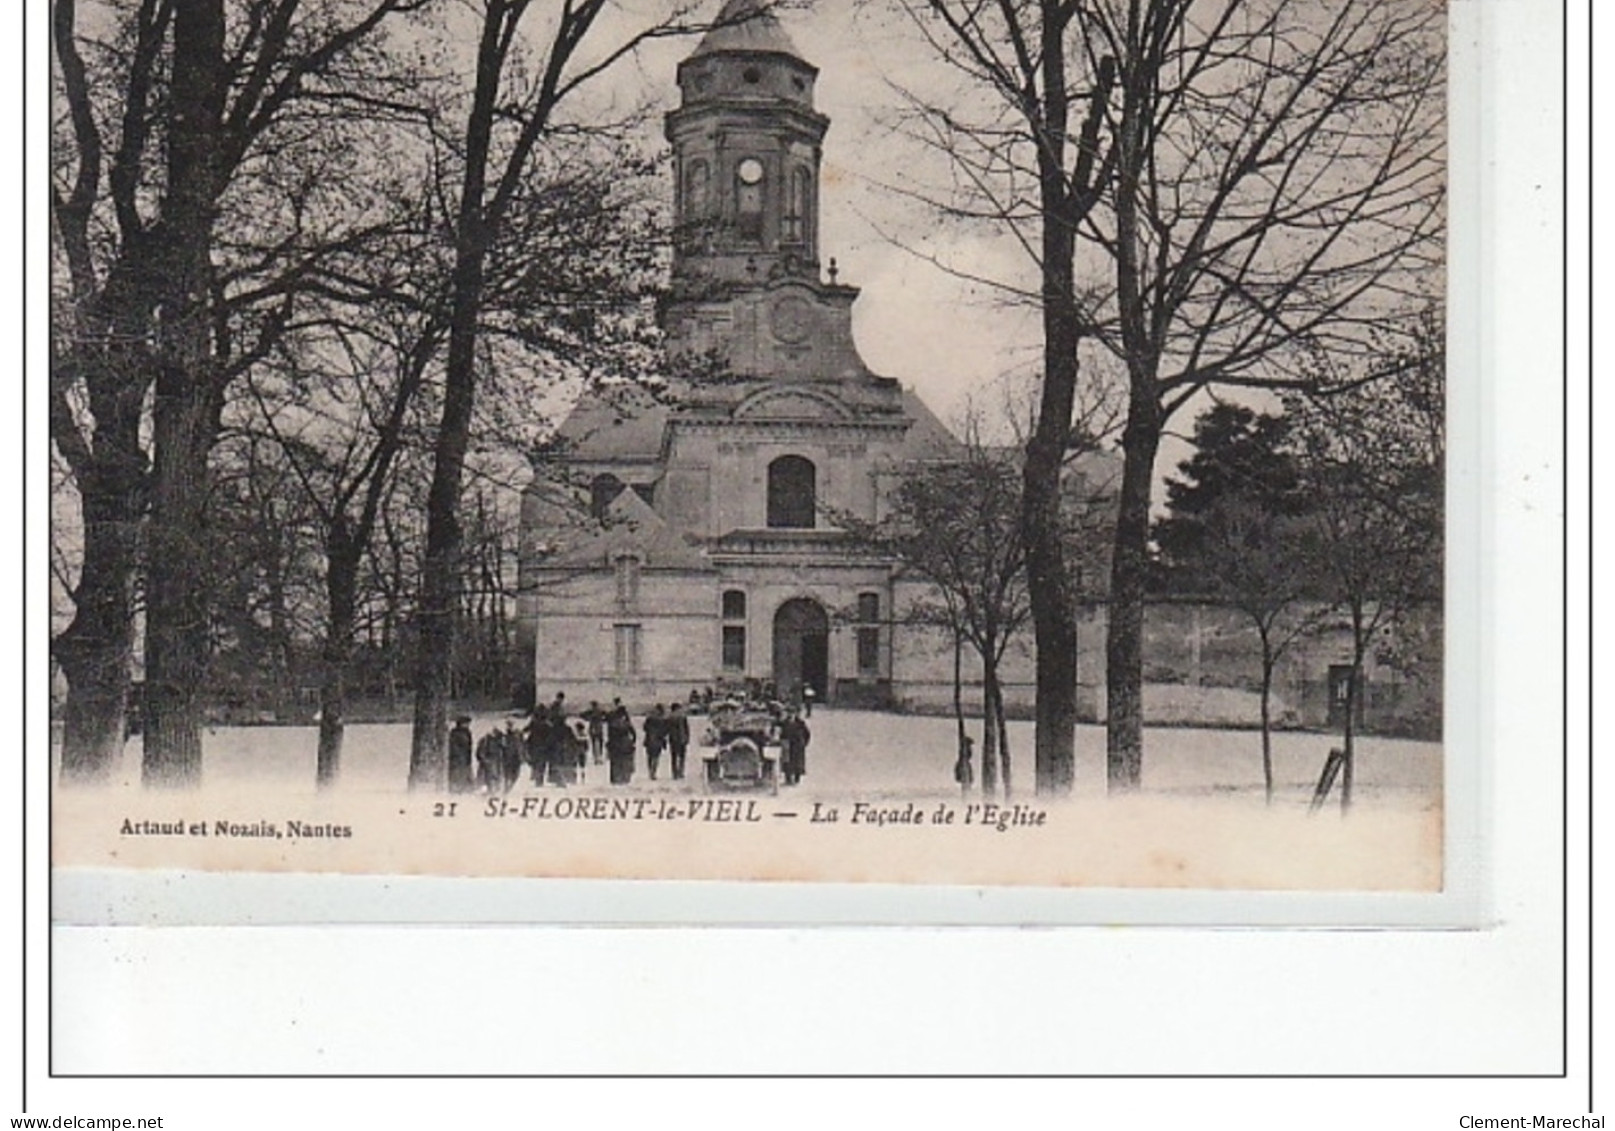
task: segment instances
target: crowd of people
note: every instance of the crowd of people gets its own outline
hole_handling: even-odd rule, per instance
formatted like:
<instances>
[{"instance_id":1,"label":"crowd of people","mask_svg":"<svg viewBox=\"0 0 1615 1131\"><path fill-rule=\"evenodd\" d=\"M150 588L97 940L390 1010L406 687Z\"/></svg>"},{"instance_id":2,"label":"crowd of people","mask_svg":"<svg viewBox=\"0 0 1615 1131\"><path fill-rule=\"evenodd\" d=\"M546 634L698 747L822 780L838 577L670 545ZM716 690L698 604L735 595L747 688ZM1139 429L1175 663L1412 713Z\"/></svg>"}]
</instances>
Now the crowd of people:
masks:
<instances>
[{"instance_id":1,"label":"crowd of people","mask_svg":"<svg viewBox=\"0 0 1615 1131\"><path fill-rule=\"evenodd\" d=\"M714 710L741 705L749 708L766 710L782 719L788 707L786 697L774 680L747 677L742 681L733 682L716 691L711 686L692 691L689 701L691 713L709 713ZM792 705L806 717L811 717L816 694L812 684L803 683L792 701Z\"/></svg>"},{"instance_id":2,"label":"crowd of people","mask_svg":"<svg viewBox=\"0 0 1615 1131\"><path fill-rule=\"evenodd\" d=\"M448 783L450 792L504 794L523 782L524 775L532 786L569 786L585 782L591 768L604 768L612 785L632 782L642 739L648 776L657 780L665 754L673 781L684 778L691 730L684 704L656 705L637 728L620 698L608 708L593 700L578 716L569 715L564 693L558 693L550 703L537 705L531 712L511 714L478 739L471 733L471 716L460 714L448 736Z\"/></svg>"},{"instance_id":3,"label":"crowd of people","mask_svg":"<svg viewBox=\"0 0 1615 1131\"><path fill-rule=\"evenodd\" d=\"M805 754L810 735L802 715L811 713L811 698L800 707L786 707L769 686L759 684L740 693L720 694L708 688L692 692L688 703L656 704L638 726L619 697L607 707L594 700L578 714L570 714L564 693L558 692L549 703L508 715L479 738L471 732L471 715L458 715L448 737L448 787L454 793L504 794L526 781L533 787L566 787L586 782L591 771L604 770L611 785L626 785L634 779L642 746L644 768L651 780L659 780L665 756L670 780L685 779L692 714L720 715L729 710L765 711L770 717L781 749L780 769L786 784L798 784L805 772Z\"/></svg>"}]
</instances>

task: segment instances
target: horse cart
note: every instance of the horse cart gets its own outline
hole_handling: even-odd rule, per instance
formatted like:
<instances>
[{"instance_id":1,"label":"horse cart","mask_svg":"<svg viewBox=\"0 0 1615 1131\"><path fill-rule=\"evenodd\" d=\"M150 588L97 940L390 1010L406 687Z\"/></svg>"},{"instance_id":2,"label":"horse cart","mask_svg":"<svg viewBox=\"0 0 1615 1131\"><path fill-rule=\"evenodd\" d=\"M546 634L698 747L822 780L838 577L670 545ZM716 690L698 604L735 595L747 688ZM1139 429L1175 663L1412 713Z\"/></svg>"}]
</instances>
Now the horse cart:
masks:
<instances>
[{"instance_id":1,"label":"horse cart","mask_svg":"<svg viewBox=\"0 0 1615 1131\"><path fill-rule=\"evenodd\" d=\"M704 758L706 789L717 792L778 792L778 757L769 753L769 748L778 748L777 723L771 712L748 708L714 707L705 741L707 745L716 748L714 753Z\"/></svg>"}]
</instances>

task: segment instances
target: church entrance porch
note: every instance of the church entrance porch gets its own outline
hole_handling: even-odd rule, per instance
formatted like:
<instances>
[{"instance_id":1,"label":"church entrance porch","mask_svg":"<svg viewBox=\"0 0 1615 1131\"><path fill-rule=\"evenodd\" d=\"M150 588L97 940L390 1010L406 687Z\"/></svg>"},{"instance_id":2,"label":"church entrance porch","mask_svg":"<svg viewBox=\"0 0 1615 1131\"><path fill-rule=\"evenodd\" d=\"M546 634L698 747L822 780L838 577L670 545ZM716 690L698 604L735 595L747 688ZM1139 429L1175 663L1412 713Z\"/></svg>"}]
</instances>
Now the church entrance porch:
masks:
<instances>
[{"instance_id":1,"label":"church entrance porch","mask_svg":"<svg viewBox=\"0 0 1615 1131\"><path fill-rule=\"evenodd\" d=\"M804 686L811 686L819 703L826 702L829 689L829 618L821 604L809 598L794 598L783 603L775 613L773 632L773 678L781 694L792 699L797 698Z\"/></svg>"}]
</instances>

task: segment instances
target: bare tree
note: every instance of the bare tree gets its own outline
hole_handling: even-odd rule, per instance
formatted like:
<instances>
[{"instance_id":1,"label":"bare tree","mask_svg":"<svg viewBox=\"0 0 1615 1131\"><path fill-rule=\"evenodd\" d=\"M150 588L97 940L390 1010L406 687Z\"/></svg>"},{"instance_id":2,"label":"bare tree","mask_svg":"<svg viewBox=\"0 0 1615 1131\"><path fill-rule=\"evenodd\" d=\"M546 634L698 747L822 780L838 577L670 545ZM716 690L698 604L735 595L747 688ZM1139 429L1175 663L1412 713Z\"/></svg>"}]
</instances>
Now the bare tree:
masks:
<instances>
[{"instance_id":1,"label":"bare tree","mask_svg":"<svg viewBox=\"0 0 1615 1131\"><path fill-rule=\"evenodd\" d=\"M913 604L904 613L909 622L943 626L953 634L955 648L955 711L963 740L963 714L959 670L961 646L967 643L980 659L982 679L982 790L989 795L1001 787L1008 796L1012 780L1000 670L1006 650L1030 613L1023 545L1019 527L1019 453L982 444L978 421L971 419L957 460L921 466L899 481L886 504L887 516L876 524L838 513L833 520L868 548L929 583L934 594Z\"/></svg>"},{"instance_id":2,"label":"bare tree","mask_svg":"<svg viewBox=\"0 0 1615 1131\"><path fill-rule=\"evenodd\" d=\"M272 0L228 5L222 0L145 0L104 17L107 27L81 28L75 0L58 0L52 14L59 97L66 111L52 207L66 311L54 337L50 408L53 443L72 469L86 522L75 619L56 644L70 686L63 759L64 781L102 779L121 748L128 691L135 572L144 561L146 717L143 777L148 784L193 785L201 772L197 704L208 650L202 594L209 566L202 530L211 451L228 385L270 351L294 318L293 300L304 285L318 286L329 265L362 245L365 219L332 202L353 187L319 169L353 141L337 129L311 130L297 116L306 105L354 94L378 61L364 50L385 19L424 0ZM150 456L142 441L149 395Z\"/></svg>"},{"instance_id":3,"label":"bare tree","mask_svg":"<svg viewBox=\"0 0 1615 1131\"><path fill-rule=\"evenodd\" d=\"M1396 349L1380 365L1388 374L1337 393L1289 398L1311 508L1307 515L1322 592L1346 613L1351 631L1351 672L1344 705L1341 801L1343 813L1352 803L1356 717L1362 705L1364 662L1383 635L1396 631L1417 607L1439 607L1442 595L1445 354L1439 319L1422 318L1410 345Z\"/></svg>"},{"instance_id":4,"label":"bare tree","mask_svg":"<svg viewBox=\"0 0 1615 1131\"><path fill-rule=\"evenodd\" d=\"M1199 556L1197 575L1204 584L1201 595L1238 611L1250 622L1258 637L1260 670L1259 705L1261 751L1265 798L1271 804L1274 790L1272 751L1272 687L1277 664L1292 646L1309 635L1331 616L1335 607L1317 596L1329 588L1320 584L1312 519L1308 516L1282 513L1247 495L1231 495L1218 500L1204 517L1205 538Z\"/></svg>"},{"instance_id":5,"label":"bare tree","mask_svg":"<svg viewBox=\"0 0 1615 1131\"><path fill-rule=\"evenodd\" d=\"M216 567L204 580L202 600L207 616L209 681L205 709L231 719L242 708L283 719L299 710L305 673L319 637L321 618L318 520L280 446L259 436L232 431L227 424L209 459L212 473L204 530L200 531Z\"/></svg>"},{"instance_id":6,"label":"bare tree","mask_svg":"<svg viewBox=\"0 0 1615 1131\"><path fill-rule=\"evenodd\" d=\"M363 565L385 511L393 500L397 459L410 438L423 383L443 333L443 322L429 302L422 313L372 311L364 324L333 323L323 341L300 341L300 352L284 351L278 365L263 365L247 379L248 401L240 428L277 444L317 524L322 562L324 608L319 685L319 730L315 780L322 789L336 784L339 772L355 643L359 625Z\"/></svg>"},{"instance_id":7,"label":"bare tree","mask_svg":"<svg viewBox=\"0 0 1615 1131\"><path fill-rule=\"evenodd\" d=\"M570 0L551 12L526 0L488 0L477 17L474 80L458 145L459 173L453 227L453 252L442 416L435 441L421 591L416 624L415 704L409 777L411 788L441 788L446 776L445 747L456 612L459 606L461 527L457 516L476 401L481 313L488 297L490 255L505 233L537 152L559 132L581 128L562 120L562 109L579 89L651 39L696 30L681 2L662 18L614 39L597 27L608 0ZM543 38L535 55L523 51L529 36Z\"/></svg>"},{"instance_id":8,"label":"bare tree","mask_svg":"<svg viewBox=\"0 0 1615 1131\"><path fill-rule=\"evenodd\" d=\"M1011 791L1013 775L1001 672L1008 650L1031 618L1033 602L1021 514L1024 448L1020 443L992 444L984 440L983 415L972 406L964 418L958 458L917 466L895 486L879 523L837 512L832 520L863 544L929 584L933 592L904 611L907 622L945 628L955 643L955 710L963 749L964 729L960 675L962 647L967 644L980 660L983 692L982 791ZM1095 555L1109 533L1114 492L1109 477L1098 473L1090 457L1100 449L1110 413L1102 390L1089 386L1081 391L1075 426L1061 470L1057 513L1068 587L1074 596L1092 597L1102 555ZM1024 438L1027 409L1014 385L1006 383L1004 402L1009 435Z\"/></svg>"},{"instance_id":9,"label":"bare tree","mask_svg":"<svg viewBox=\"0 0 1615 1131\"><path fill-rule=\"evenodd\" d=\"M1127 366L1129 395L1107 644L1107 772L1112 787L1136 788L1142 769L1142 638L1151 491L1160 436L1175 412L1208 386L1280 389L1327 385L1377 354L1372 329L1424 299L1431 269L1439 273L1444 212L1442 10L1440 5L1389 0L1221 0L1209 4L1182 0L1094 4L1088 51L1118 61L1117 99L1107 109L1105 130L1115 162L1106 208L1090 211L1083 234L1111 264L1113 288L1101 339ZM1306 359L1326 359L1311 373L1301 368Z\"/></svg>"},{"instance_id":10,"label":"bare tree","mask_svg":"<svg viewBox=\"0 0 1615 1131\"><path fill-rule=\"evenodd\" d=\"M1061 470L1070 447L1079 375L1079 346L1089 327L1086 297L1079 295L1075 267L1076 235L1086 215L1099 204L1112 159L1101 152L1099 131L1115 77L1114 61L1102 57L1091 69L1082 46L1082 5L1072 0L1017 3L1007 0L904 0L904 6L935 51L991 96L990 105L978 115L912 98L932 143L950 154L960 175L956 198L943 205L946 213L1007 224L1038 269L1043 345L1039 408L1022 467L1021 520L1036 640L1037 723L1035 737L1035 785L1038 793L1068 793L1073 778L1076 713L1076 599L1066 558L1059 503Z\"/></svg>"},{"instance_id":11,"label":"bare tree","mask_svg":"<svg viewBox=\"0 0 1615 1131\"><path fill-rule=\"evenodd\" d=\"M1107 773L1113 788L1136 787L1142 767L1142 622L1155 454L1175 411L1211 386L1299 387L1300 358L1329 356L1332 368L1306 376L1324 382L1370 353L1367 328L1422 300L1439 270L1443 219L1442 14L1440 4L1376 0L916 0L906 3L936 51L991 98L945 106L916 101L933 144L949 154L956 174L947 212L1007 227L1039 271L1044 353L1039 427L1028 446L1024 508L1038 638L1040 789L1070 788L1073 600L1059 562L1052 512L1059 455L1068 435L1079 356L1091 345L1107 350L1126 366L1125 459L1112 565L1107 653Z\"/></svg>"}]
</instances>

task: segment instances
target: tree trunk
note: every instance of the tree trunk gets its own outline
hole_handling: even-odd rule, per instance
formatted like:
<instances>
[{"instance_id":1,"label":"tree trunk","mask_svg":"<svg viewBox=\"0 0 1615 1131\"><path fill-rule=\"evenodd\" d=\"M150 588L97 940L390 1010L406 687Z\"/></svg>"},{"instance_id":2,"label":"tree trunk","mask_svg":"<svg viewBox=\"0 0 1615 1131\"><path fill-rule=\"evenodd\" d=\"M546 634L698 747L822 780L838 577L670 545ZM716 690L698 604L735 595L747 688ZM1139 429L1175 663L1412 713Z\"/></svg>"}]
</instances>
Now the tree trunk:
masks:
<instances>
[{"instance_id":1,"label":"tree trunk","mask_svg":"<svg viewBox=\"0 0 1615 1131\"><path fill-rule=\"evenodd\" d=\"M460 556L462 533L458 510L474 400L474 355L484 264L480 245L461 251L455 274L455 298L445 379L443 415L434 452L434 469L428 497L426 545L416 635L416 681L409 784L412 789L443 789L446 784L446 748L448 701L452 691L456 612L460 605ZM472 242L480 244L480 232Z\"/></svg>"},{"instance_id":2,"label":"tree trunk","mask_svg":"<svg viewBox=\"0 0 1615 1131\"><path fill-rule=\"evenodd\" d=\"M1354 779L1354 722L1360 674L1360 661L1354 661L1348 684L1343 729L1343 755L1341 799L1341 811L1343 815L1350 811Z\"/></svg>"},{"instance_id":3,"label":"tree trunk","mask_svg":"<svg viewBox=\"0 0 1615 1131\"><path fill-rule=\"evenodd\" d=\"M64 710L64 727L60 779L63 784L94 784L106 781L120 760L126 736L129 663L132 652L125 621L121 648L105 638L93 646L70 650L58 646L57 653L70 688ZM107 624L108 636L118 633L118 625Z\"/></svg>"},{"instance_id":4,"label":"tree trunk","mask_svg":"<svg viewBox=\"0 0 1615 1131\"><path fill-rule=\"evenodd\" d=\"M1153 470L1160 434L1157 405L1152 395L1134 393L1123 437L1124 462L1113 556L1107 638L1107 786L1113 791L1138 789L1142 775L1143 626L1148 560L1149 516Z\"/></svg>"},{"instance_id":5,"label":"tree trunk","mask_svg":"<svg viewBox=\"0 0 1615 1131\"><path fill-rule=\"evenodd\" d=\"M1271 740L1271 716L1270 705L1272 681L1276 660L1270 635L1270 626L1258 617L1257 625L1261 647L1262 670L1260 692L1260 721L1263 771L1266 803L1271 806L1274 792Z\"/></svg>"},{"instance_id":6,"label":"tree trunk","mask_svg":"<svg viewBox=\"0 0 1615 1131\"><path fill-rule=\"evenodd\" d=\"M362 546L346 536L343 518L338 514L328 541L326 582L329 622L323 654L322 682L320 692L320 717L316 773L317 786L322 789L333 787L338 780L345 729L346 690L354 643L357 602L357 582Z\"/></svg>"},{"instance_id":7,"label":"tree trunk","mask_svg":"<svg viewBox=\"0 0 1615 1131\"><path fill-rule=\"evenodd\" d=\"M193 786L199 783L201 767L199 693L205 682L208 641L205 594L212 563L204 535L209 453L217 435L222 404L215 379L210 302L213 286L210 256L211 232L221 180L225 24L222 0L185 0L175 3L164 261L153 428L153 478L146 553L146 669L143 780L147 785Z\"/></svg>"},{"instance_id":8,"label":"tree trunk","mask_svg":"<svg viewBox=\"0 0 1615 1131\"><path fill-rule=\"evenodd\" d=\"M953 691L953 704L957 730L957 748L959 758L965 758L967 749L967 733L962 694L962 669L963 639L956 630L954 638ZM982 774L985 780L985 767Z\"/></svg>"},{"instance_id":9,"label":"tree trunk","mask_svg":"<svg viewBox=\"0 0 1615 1131\"><path fill-rule=\"evenodd\" d=\"M1363 661L1366 650L1366 634L1361 603L1354 602L1352 608L1353 656L1346 697L1343 727L1343 761L1341 779L1341 814L1346 815L1351 808L1354 779L1354 749L1355 717L1358 707Z\"/></svg>"},{"instance_id":10,"label":"tree trunk","mask_svg":"<svg viewBox=\"0 0 1615 1131\"><path fill-rule=\"evenodd\" d=\"M262 564L265 575L265 601L270 624L270 638L275 664L273 674L276 717L286 718L295 701L295 652L288 601L286 572L288 549L282 517L275 514L272 506L263 519L269 526L266 535Z\"/></svg>"},{"instance_id":11,"label":"tree trunk","mask_svg":"<svg viewBox=\"0 0 1615 1131\"><path fill-rule=\"evenodd\" d=\"M209 648L206 597L211 561L204 534L208 471L206 458L218 428L218 404L208 393L192 388L164 390L169 382L190 384L188 376L165 374L159 378L154 424L155 461L151 515L147 534L145 684L142 780L155 786L196 786L201 779L200 690L205 686Z\"/></svg>"},{"instance_id":12,"label":"tree trunk","mask_svg":"<svg viewBox=\"0 0 1615 1131\"><path fill-rule=\"evenodd\" d=\"M107 779L121 759L125 744L133 648L134 584L137 562L144 457L138 447L138 412L120 429L98 420L93 467L82 470L77 476L83 517L84 548L79 582L74 591L75 619L54 643L53 650L68 683L60 773L63 784L96 783Z\"/></svg>"},{"instance_id":13,"label":"tree trunk","mask_svg":"<svg viewBox=\"0 0 1615 1131\"><path fill-rule=\"evenodd\" d=\"M1273 660L1267 654L1264 640L1264 649L1262 679L1260 693L1260 718L1263 772L1266 803L1270 806L1273 799L1274 789L1271 741L1270 701L1273 669Z\"/></svg>"},{"instance_id":14,"label":"tree trunk","mask_svg":"<svg viewBox=\"0 0 1615 1131\"><path fill-rule=\"evenodd\" d=\"M982 749L981 753L983 797L995 796L1000 788L999 738L998 721L993 709L991 693L992 681L990 660L983 658Z\"/></svg>"},{"instance_id":15,"label":"tree trunk","mask_svg":"<svg viewBox=\"0 0 1615 1131\"><path fill-rule=\"evenodd\" d=\"M316 782L318 789L327 789L335 786L339 776L342 748L345 736L346 668L345 659L334 654L334 650L328 645L324 660L325 667L320 690L320 716L317 753Z\"/></svg>"},{"instance_id":16,"label":"tree trunk","mask_svg":"<svg viewBox=\"0 0 1615 1131\"><path fill-rule=\"evenodd\" d=\"M153 258L123 247L102 276L90 251L93 204L104 159L99 137L90 127L89 82L77 47L76 6L69 0L53 4L53 34L62 71L66 109L73 118L80 166L72 196L52 204L72 295L63 305L71 314L72 330L65 340L54 334L48 402L51 439L70 469L80 502L83 540L80 574L72 593L75 617L51 647L67 682L61 772L64 784L105 781L123 754L127 732L140 530L145 512L146 456L142 442L142 421L154 371L149 347L150 311L157 291ZM87 438L65 392L81 382L92 427ZM132 64L130 82L144 92L149 72Z\"/></svg>"},{"instance_id":17,"label":"tree trunk","mask_svg":"<svg viewBox=\"0 0 1615 1131\"><path fill-rule=\"evenodd\" d=\"M1036 650L1035 792L1058 796L1070 792L1073 779L1076 713L1076 601L1066 563L1060 503L1060 477L1069 440L1076 390L1081 329L1074 287L1075 190L1087 188L1086 157L1081 157L1074 187L1065 167L1070 98L1065 72L1064 34L1073 8L1046 2L1040 6L1043 94L1042 115L1031 124L1038 133L1039 197L1043 219L1040 242L1043 369L1039 411L1024 465L1021 522Z\"/></svg>"},{"instance_id":18,"label":"tree trunk","mask_svg":"<svg viewBox=\"0 0 1615 1131\"><path fill-rule=\"evenodd\" d=\"M1057 316L1046 293L1044 318L1047 343L1042 401L1035 433L1028 445L1023 478L1022 531L1026 547L1026 566L1036 649L1036 714L1034 762L1037 794L1059 795L1069 792L1073 780L1076 713L1076 635L1075 602L1066 565L1060 509L1060 475L1073 403L1076 374L1075 318Z\"/></svg>"},{"instance_id":19,"label":"tree trunk","mask_svg":"<svg viewBox=\"0 0 1615 1131\"><path fill-rule=\"evenodd\" d=\"M433 472L428 494L426 543L416 621L415 694L409 778L410 788L443 789L446 785L447 704L453 688L456 614L460 606L462 530L458 513L475 391L475 357L488 251L497 219L489 216L487 194L490 154L505 55L521 14L521 6L489 5L484 11L476 63L476 81L466 127L464 173L455 227L455 252L442 415L434 449ZM513 171L520 163L519 152L508 157ZM530 119L521 132L528 138L534 122ZM549 106L533 110L547 117Z\"/></svg>"},{"instance_id":20,"label":"tree trunk","mask_svg":"<svg viewBox=\"0 0 1615 1131\"><path fill-rule=\"evenodd\" d=\"M996 662L990 665L988 673L988 708L995 720L999 746L1000 781L1003 797L1007 800L1011 797L1013 785L1009 736L1003 702L1002 686L999 680Z\"/></svg>"}]
</instances>

